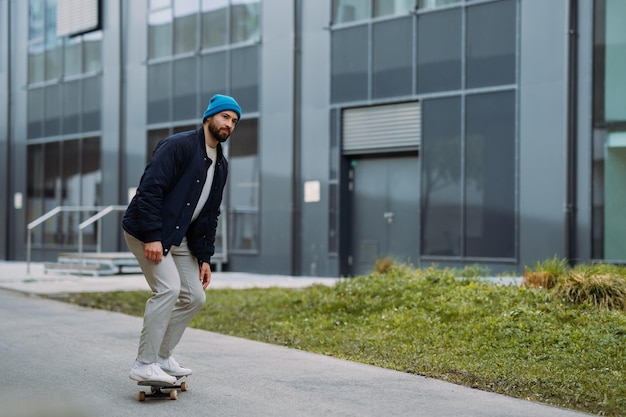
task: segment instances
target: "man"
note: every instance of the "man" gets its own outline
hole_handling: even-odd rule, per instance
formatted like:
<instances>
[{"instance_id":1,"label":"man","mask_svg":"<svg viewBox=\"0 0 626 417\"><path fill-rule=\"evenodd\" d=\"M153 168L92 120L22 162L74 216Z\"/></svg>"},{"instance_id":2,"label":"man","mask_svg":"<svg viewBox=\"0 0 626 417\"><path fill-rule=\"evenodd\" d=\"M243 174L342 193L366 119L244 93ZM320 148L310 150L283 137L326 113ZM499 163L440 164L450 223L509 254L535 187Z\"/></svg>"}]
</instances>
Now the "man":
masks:
<instances>
[{"instance_id":1,"label":"man","mask_svg":"<svg viewBox=\"0 0 626 417\"><path fill-rule=\"evenodd\" d=\"M229 138L241 117L240 105L230 96L214 95L203 115L203 126L198 130L179 133L168 137L158 144L142 176L136 193L127 209L122 222L125 238L129 248L137 259L153 295L147 302L137 356L129 375L131 379L138 381L160 381L173 383L180 377L191 374L191 370L180 365L172 355L186 328L205 303L205 291L211 280L210 258L213 254L216 230L222 196L227 176L228 166L220 145Z\"/></svg>"}]
</instances>

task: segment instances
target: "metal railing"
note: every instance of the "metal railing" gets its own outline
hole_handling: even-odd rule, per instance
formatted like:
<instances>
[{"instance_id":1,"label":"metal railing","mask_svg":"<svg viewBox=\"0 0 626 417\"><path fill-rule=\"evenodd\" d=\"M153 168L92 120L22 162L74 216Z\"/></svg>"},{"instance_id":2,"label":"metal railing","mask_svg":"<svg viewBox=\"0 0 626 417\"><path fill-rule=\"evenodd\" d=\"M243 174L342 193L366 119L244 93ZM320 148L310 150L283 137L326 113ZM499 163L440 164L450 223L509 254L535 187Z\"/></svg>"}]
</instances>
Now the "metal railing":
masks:
<instances>
[{"instance_id":1,"label":"metal railing","mask_svg":"<svg viewBox=\"0 0 626 417\"><path fill-rule=\"evenodd\" d=\"M110 205L108 206L58 206L44 214L27 225L27 273L30 274L30 270L32 246L32 230L58 214L64 212L86 212L97 211L97 213L79 224L79 230L78 249L80 257L82 259L83 247L83 230L97 221L96 246L97 252L101 252L101 244L102 226L99 220L108 214L115 211L124 211L128 207L125 205Z\"/></svg>"},{"instance_id":2,"label":"metal railing","mask_svg":"<svg viewBox=\"0 0 626 417\"><path fill-rule=\"evenodd\" d=\"M79 233L78 246L79 258L83 260L83 230L95 222L97 222L97 230L96 251L101 253L101 224L100 220L109 213L117 211L124 211L128 207L125 205L110 205L108 206L58 206L34 220L27 225L27 274L30 274L30 270L32 246L32 230L46 221L60 213L65 212L84 212L97 211L97 213L79 224ZM225 216L220 220L222 236L222 252L214 254L213 258L215 259L218 272L222 270L222 265L228 262L227 237L227 223Z\"/></svg>"}]
</instances>

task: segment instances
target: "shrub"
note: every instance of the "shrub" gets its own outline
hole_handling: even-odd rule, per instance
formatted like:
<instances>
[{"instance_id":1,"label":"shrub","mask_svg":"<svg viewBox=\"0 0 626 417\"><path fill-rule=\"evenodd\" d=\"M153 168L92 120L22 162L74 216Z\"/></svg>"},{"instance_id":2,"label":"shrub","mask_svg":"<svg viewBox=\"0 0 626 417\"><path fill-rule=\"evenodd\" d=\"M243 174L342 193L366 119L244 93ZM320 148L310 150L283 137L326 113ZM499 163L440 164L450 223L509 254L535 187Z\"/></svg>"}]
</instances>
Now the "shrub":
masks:
<instances>
[{"instance_id":1,"label":"shrub","mask_svg":"<svg viewBox=\"0 0 626 417\"><path fill-rule=\"evenodd\" d=\"M396 268L397 268L397 264L395 260L391 257L387 256L387 257L377 259L374 266L373 272L377 274L385 274Z\"/></svg>"},{"instance_id":2,"label":"shrub","mask_svg":"<svg viewBox=\"0 0 626 417\"><path fill-rule=\"evenodd\" d=\"M567 259L560 259L555 255L554 257L541 262L537 261L533 268L525 267L522 285L529 288L538 288L549 289L553 288L557 285L559 278L566 274L568 270Z\"/></svg>"},{"instance_id":3,"label":"shrub","mask_svg":"<svg viewBox=\"0 0 626 417\"><path fill-rule=\"evenodd\" d=\"M581 268L570 271L564 277L554 288L550 296L553 299L561 299L578 304L588 304L599 308L618 309L626 309L626 281L622 276L609 273L597 273L588 268Z\"/></svg>"}]
</instances>

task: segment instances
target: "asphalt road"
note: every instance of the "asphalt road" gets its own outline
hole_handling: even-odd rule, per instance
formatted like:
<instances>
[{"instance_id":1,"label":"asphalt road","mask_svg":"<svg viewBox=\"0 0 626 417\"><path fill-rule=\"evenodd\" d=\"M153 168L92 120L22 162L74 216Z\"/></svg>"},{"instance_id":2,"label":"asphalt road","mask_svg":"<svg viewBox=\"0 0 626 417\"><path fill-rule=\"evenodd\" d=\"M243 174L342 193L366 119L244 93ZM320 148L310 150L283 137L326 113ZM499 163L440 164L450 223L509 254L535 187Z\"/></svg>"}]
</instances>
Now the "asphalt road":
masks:
<instances>
[{"instance_id":1,"label":"asphalt road","mask_svg":"<svg viewBox=\"0 0 626 417\"><path fill-rule=\"evenodd\" d=\"M573 417L583 414L476 390L430 379L272 345L191 329L186 332L176 354L178 361L195 370L189 378L189 391L180 393L177 401L165 400L137 401L139 386L127 377L134 358L141 324L140 318L104 311L94 310L12 291L0 290L0 373L4 382L0 392L0 416L95 417L134 416L239 416L388 416Z\"/></svg>"}]
</instances>

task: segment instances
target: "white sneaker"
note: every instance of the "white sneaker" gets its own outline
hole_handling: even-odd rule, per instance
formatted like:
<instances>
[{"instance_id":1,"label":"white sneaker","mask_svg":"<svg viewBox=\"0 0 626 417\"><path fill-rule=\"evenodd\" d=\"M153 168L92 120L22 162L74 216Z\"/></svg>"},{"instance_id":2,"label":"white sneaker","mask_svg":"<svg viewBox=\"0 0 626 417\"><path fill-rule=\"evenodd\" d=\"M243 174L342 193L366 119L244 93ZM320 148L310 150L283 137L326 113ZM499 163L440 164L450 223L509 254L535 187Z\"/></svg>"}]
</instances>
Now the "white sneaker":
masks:
<instances>
[{"instance_id":1,"label":"white sneaker","mask_svg":"<svg viewBox=\"0 0 626 417\"><path fill-rule=\"evenodd\" d=\"M168 357L170 358L165 359L159 356L157 358L158 364L163 371L170 375L178 377L186 376L192 374L192 370L188 368L183 367L175 360L173 356Z\"/></svg>"},{"instance_id":2,"label":"white sneaker","mask_svg":"<svg viewBox=\"0 0 626 417\"><path fill-rule=\"evenodd\" d=\"M130 379L140 382L145 381L153 381L164 382L168 383L173 384L177 381L176 377L169 375L162 370L158 363L145 364L136 360L135 363L129 374Z\"/></svg>"}]
</instances>

